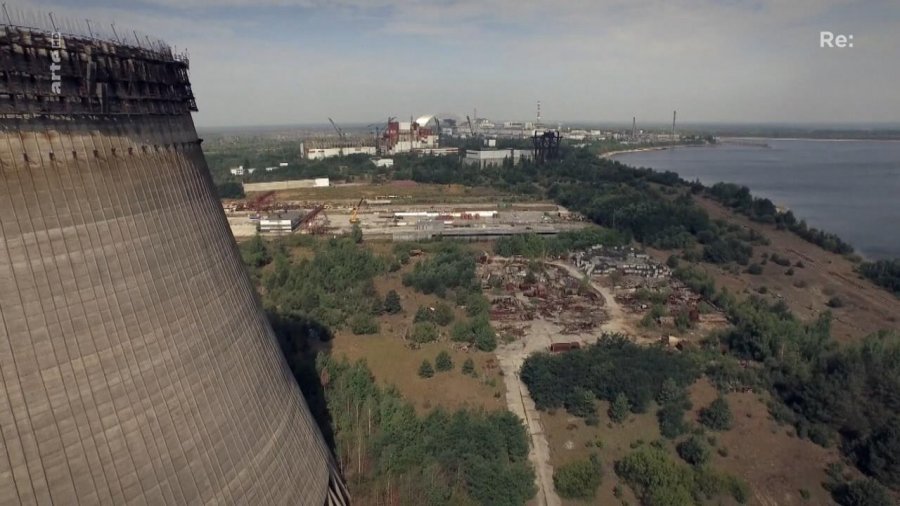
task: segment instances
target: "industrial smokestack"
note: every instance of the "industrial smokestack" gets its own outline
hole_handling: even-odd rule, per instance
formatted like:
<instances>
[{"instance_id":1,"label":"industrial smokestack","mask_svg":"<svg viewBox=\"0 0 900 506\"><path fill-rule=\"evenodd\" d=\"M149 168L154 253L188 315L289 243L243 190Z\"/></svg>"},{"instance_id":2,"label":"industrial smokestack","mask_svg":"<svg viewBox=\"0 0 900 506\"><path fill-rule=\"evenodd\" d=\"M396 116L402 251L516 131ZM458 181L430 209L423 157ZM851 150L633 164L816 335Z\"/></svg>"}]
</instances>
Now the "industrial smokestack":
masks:
<instances>
[{"instance_id":1,"label":"industrial smokestack","mask_svg":"<svg viewBox=\"0 0 900 506\"><path fill-rule=\"evenodd\" d=\"M676 127L676 123L677 111L676 109L673 113L672 132L671 132L673 141L675 139Z\"/></svg>"},{"instance_id":2,"label":"industrial smokestack","mask_svg":"<svg viewBox=\"0 0 900 506\"><path fill-rule=\"evenodd\" d=\"M636 139L636 117L633 117L632 132L632 139Z\"/></svg>"}]
</instances>

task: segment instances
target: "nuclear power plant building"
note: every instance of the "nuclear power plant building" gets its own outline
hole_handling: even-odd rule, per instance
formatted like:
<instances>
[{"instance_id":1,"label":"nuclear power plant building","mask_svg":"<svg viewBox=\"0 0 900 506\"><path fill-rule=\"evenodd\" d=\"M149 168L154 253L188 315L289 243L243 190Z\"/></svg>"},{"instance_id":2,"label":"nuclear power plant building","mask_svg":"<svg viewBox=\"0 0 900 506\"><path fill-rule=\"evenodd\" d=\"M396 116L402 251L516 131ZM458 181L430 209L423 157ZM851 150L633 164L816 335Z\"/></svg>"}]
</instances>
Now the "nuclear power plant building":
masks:
<instances>
[{"instance_id":1,"label":"nuclear power plant building","mask_svg":"<svg viewBox=\"0 0 900 506\"><path fill-rule=\"evenodd\" d=\"M94 33L71 35L46 29L16 27L14 21L0 28L0 373L0 504L141 504L342 505L348 502L328 448L287 365L245 270L214 189L191 114L196 108L188 77L188 61L163 44L138 37L112 42Z\"/></svg>"}]
</instances>

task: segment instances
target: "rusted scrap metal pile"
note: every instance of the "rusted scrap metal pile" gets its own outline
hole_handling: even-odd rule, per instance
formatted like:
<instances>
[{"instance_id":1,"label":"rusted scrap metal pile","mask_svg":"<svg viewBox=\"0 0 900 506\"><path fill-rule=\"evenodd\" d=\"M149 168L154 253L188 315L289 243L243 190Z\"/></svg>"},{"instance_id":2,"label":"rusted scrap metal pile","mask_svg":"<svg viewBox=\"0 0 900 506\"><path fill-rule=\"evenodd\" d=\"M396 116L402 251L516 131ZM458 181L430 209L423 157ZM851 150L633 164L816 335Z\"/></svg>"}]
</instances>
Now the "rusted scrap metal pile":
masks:
<instances>
[{"instance_id":1,"label":"rusted scrap metal pile","mask_svg":"<svg viewBox=\"0 0 900 506\"><path fill-rule=\"evenodd\" d=\"M554 266L537 266L522 258L516 258L503 262L482 261L479 265L479 273L483 288L492 290L496 295L492 297L491 320L506 322L529 321L538 318L560 325L562 334L580 334L590 332L606 321L607 315L603 307L605 301L581 280L571 276L562 269ZM511 335L519 335L516 331Z\"/></svg>"}]
</instances>

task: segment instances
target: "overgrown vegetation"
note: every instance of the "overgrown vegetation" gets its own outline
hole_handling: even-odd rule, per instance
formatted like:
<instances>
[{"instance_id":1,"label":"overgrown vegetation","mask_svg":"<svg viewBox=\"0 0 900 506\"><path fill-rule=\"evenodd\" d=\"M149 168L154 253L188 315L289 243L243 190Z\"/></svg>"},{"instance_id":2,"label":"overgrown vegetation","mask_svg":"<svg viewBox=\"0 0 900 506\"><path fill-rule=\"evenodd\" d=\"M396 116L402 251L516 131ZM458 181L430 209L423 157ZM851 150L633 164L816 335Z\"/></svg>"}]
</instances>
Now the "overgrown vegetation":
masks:
<instances>
[{"instance_id":1,"label":"overgrown vegetation","mask_svg":"<svg viewBox=\"0 0 900 506\"><path fill-rule=\"evenodd\" d=\"M355 333L365 334L377 331L377 326L372 317L379 309L373 307L372 300L377 294L373 281L374 276L385 271L384 261L345 237L322 242L315 245L315 254L312 259L295 261L290 258L287 251L289 243L284 240L272 244L273 254L269 255L267 247L254 246L261 239L255 239L249 242L244 254L245 260L252 266L260 267L265 263L259 259L272 259L270 268L261 273L261 283L264 290L265 307L292 318L310 318L333 330L341 328L353 317L353 329Z\"/></svg>"},{"instance_id":2,"label":"overgrown vegetation","mask_svg":"<svg viewBox=\"0 0 900 506\"><path fill-rule=\"evenodd\" d=\"M853 247L834 234L829 233L810 227L802 220L798 220L791 211L779 212L774 204L768 199L753 197L747 187L729 183L718 183L707 189L706 193L715 200L757 222L773 224L779 228L788 229L804 239L823 248L828 251L840 254L849 254L854 252Z\"/></svg>"},{"instance_id":3,"label":"overgrown vegetation","mask_svg":"<svg viewBox=\"0 0 900 506\"><path fill-rule=\"evenodd\" d=\"M642 347L620 335L606 335L595 344L559 355L542 353L533 355L526 359L521 371L522 379L528 387L537 407L544 410L562 407L570 408L580 405L577 393L583 390L602 400L614 401L622 393L634 412L644 412L656 397L665 381L669 379L682 386L691 384L699 376L699 371L693 361L683 355L673 355L658 347Z\"/></svg>"},{"instance_id":4,"label":"overgrown vegetation","mask_svg":"<svg viewBox=\"0 0 900 506\"><path fill-rule=\"evenodd\" d=\"M496 254L507 257L514 256L524 256L530 258L539 258L549 256L560 256L572 251L584 250L596 245L611 246L621 246L626 245L630 242L627 236L615 230L591 227L576 231L564 232L555 236L541 236L534 234L526 234L502 237L496 241L494 250Z\"/></svg>"},{"instance_id":5,"label":"overgrown vegetation","mask_svg":"<svg viewBox=\"0 0 900 506\"><path fill-rule=\"evenodd\" d=\"M634 489L642 503L647 506L684 505L698 505L722 495L729 495L740 503L745 503L749 498L749 491L746 484L734 477L718 473L704 466L691 467L678 464L671 459L664 450L651 445L642 447L615 463L616 473Z\"/></svg>"},{"instance_id":6,"label":"overgrown vegetation","mask_svg":"<svg viewBox=\"0 0 900 506\"><path fill-rule=\"evenodd\" d=\"M574 461L558 467L554 470L553 477L554 488L562 498L589 500L595 496L596 490L602 481L603 473L602 463L596 454L592 454L588 459Z\"/></svg>"},{"instance_id":7,"label":"overgrown vegetation","mask_svg":"<svg viewBox=\"0 0 900 506\"><path fill-rule=\"evenodd\" d=\"M321 375L327 378L325 393L335 432L336 453L345 477L352 486L383 502L389 497L403 504L478 504L486 506L520 506L535 494L534 474L527 459L528 443L524 427L516 416L506 411L488 412L462 410L451 413L438 409L423 417L417 416L412 406L394 390L379 388L363 361L354 364L322 357L318 365Z\"/></svg>"}]
</instances>

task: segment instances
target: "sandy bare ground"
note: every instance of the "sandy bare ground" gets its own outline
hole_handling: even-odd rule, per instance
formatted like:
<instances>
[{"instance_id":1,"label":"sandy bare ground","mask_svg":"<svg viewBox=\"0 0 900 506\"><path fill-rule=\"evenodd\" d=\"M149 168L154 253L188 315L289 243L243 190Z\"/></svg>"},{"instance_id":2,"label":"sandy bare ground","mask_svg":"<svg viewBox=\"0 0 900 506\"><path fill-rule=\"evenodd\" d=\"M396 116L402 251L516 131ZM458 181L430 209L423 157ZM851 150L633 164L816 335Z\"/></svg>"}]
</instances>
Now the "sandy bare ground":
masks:
<instances>
[{"instance_id":1,"label":"sandy bare ground","mask_svg":"<svg viewBox=\"0 0 900 506\"><path fill-rule=\"evenodd\" d=\"M538 488L536 504L542 506L561 506L562 502L553 485L553 468L550 462L550 448L538 412L526 386L521 379L519 373L526 358L532 354L548 350L551 343L562 340L569 342L577 339L584 344L595 341L600 333L627 332L624 311L615 301L609 289L591 281L590 285L605 301L604 307L610 319L595 333L589 334L562 336L560 326L540 318L533 320L527 329L524 337L520 340L499 346L496 353L503 376L506 389L506 397L508 409L524 420L531 441L529 459L536 470L536 484ZM564 262L549 262L547 264L562 268L572 276L581 279L584 275L574 267Z\"/></svg>"}]
</instances>

